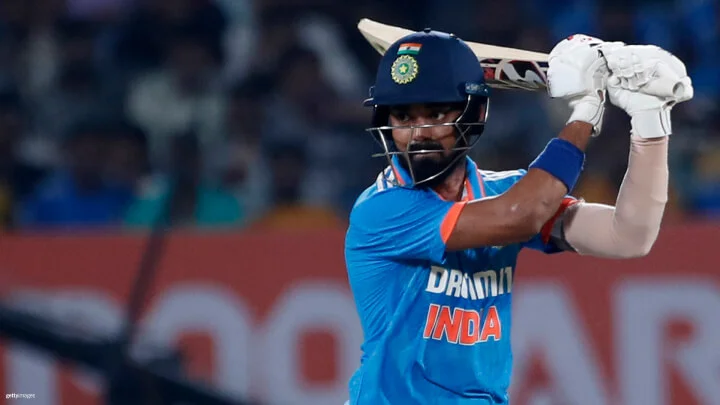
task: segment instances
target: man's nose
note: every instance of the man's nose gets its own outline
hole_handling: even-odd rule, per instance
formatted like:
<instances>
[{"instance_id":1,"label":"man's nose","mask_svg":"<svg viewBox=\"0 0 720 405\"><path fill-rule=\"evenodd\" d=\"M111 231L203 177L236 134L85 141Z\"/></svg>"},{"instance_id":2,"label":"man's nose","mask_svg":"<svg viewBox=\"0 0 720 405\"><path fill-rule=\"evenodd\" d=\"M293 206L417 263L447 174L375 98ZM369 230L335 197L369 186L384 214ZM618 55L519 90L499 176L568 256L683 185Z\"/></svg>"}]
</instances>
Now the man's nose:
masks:
<instances>
[{"instance_id":1,"label":"man's nose","mask_svg":"<svg viewBox=\"0 0 720 405\"><path fill-rule=\"evenodd\" d=\"M428 140L432 139L432 127L429 127L427 120L419 119L413 121L412 126L413 124L412 135L412 140L417 142L418 141Z\"/></svg>"}]
</instances>

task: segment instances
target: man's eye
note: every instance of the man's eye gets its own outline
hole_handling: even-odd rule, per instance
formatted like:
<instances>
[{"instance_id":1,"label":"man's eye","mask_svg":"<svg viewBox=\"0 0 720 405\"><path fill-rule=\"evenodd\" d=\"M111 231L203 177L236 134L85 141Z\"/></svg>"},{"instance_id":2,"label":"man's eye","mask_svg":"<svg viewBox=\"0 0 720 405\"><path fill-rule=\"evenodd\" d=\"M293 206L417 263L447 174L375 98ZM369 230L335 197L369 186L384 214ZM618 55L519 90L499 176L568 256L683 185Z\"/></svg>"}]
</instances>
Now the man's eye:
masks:
<instances>
[{"instance_id":1,"label":"man's eye","mask_svg":"<svg viewBox=\"0 0 720 405\"><path fill-rule=\"evenodd\" d=\"M445 118L447 114L444 112L435 112L434 114L433 112L432 118L435 120L441 120Z\"/></svg>"},{"instance_id":2,"label":"man's eye","mask_svg":"<svg viewBox=\"0 0 720 405\"><path fill-rule=\"evenodd\" d=\"M400 113L395 113L397 114L393 114L396 119L403 122L407 122L409 120L409 116L408 114Z\"/></svg>"}]
</instances>

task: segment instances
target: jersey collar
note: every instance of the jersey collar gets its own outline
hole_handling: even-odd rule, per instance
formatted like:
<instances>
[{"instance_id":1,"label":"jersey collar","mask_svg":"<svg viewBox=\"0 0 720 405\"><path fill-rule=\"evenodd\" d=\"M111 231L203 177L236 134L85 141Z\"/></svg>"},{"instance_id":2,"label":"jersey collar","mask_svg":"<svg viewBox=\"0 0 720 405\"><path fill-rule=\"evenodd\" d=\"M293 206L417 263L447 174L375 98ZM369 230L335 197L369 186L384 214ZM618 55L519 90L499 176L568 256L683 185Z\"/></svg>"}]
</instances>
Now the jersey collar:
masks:
<instances>
[{"instance_id":1,"label":"jersey collar","mask_svg":"<svg viewBox=\"0 0 720 405\"><path fill-rule=\"evenodd\" d=\"M471 200L485 197L486 195L484 184L482 178L475 162L470 157L466 156L465 158L466 178L463 194L463 200ZM392 157L392 171L399 184L403 186L412 186L412 182L410 174L401 166L397 155Z\"/></svg>"}]
</instances>

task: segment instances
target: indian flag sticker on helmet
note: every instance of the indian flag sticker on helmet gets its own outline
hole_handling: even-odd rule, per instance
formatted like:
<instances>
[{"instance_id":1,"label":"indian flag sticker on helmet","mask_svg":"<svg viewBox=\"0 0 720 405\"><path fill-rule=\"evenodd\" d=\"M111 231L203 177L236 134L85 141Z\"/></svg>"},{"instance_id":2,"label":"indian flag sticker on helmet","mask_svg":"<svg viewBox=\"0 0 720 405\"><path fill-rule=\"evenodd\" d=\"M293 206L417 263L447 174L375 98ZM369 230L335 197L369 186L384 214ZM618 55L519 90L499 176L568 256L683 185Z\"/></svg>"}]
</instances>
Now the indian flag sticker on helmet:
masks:
<instances>
[{"instance_id":1,"label":"indian flag sticker on helmet","mask_svg":"<svg viewBox=\"0 0 720 405\"><path fill-rule=\"evenodd\" d=\"M407 84L413 81L417 76L419 68L417 61L411 55L400 55L394 62L391 69L392 80L399 84Z\"/></svg>"},{"instance_id":2,"label":"indian flag sticker on helmet","mask_svg":"<svg viewBox=\"0 0 720 405\"><path fill-rule=\"evenodd\" d=\"M416 43L404 43L399 46L397 54L400 55L414 55L418 54L422 46L422 44Z\"/></svg>"}]
</instances>

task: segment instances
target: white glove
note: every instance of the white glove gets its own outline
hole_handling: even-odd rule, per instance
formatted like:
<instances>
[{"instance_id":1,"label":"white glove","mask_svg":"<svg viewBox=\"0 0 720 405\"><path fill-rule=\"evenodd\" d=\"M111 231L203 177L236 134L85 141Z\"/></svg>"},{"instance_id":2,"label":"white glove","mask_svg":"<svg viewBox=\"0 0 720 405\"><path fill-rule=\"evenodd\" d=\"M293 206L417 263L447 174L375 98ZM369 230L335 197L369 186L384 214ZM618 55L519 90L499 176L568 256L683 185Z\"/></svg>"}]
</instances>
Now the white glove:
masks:
<instances>
[{"instance_id":1,"label":"white glove","mask_svg":"<svg viewBox=\"0 0 720 405\"><path fill-rule=\"evenodd\" d=\"M593 135L597 136L601 132L606 96L606 82L609 75L605 60L600 50L600 45L609 50L624 46L623 42L605 42L596 38L580 34L576 34L561 41L553 48L549 55L547 76L548 82L548 91L551 97L567 99L573 111L568 122L579 121L590 123L593 127Z\"/></svg>"},{"instance_id":2,"label":"white glove","mask_svg":"<svg viewBox=\"0 0 720 405\"><path fill-rule=\"evenodd\" d=\"M609 79L608 84L616 85L626 89L666 98L675 98L678 102L687 101L693 97L693 90L691 80L687 75L687 70L682 61L668 51L653 45L633 45L616 48L607 49L600 45L612 75Z\"/></svg>"},{"instance_id":3,"label":"white glove","mask_svg":"<svg viewBox=\"0 0 720 405\"><path fill-rule=\"evenodd\" d=\"M625 110L631 116L632 134L644 138L652 138L668 136L672 133L671 114L672 107L678 103L689 100L693 97L694 89L684 64L673 55L659 47L644 45L634 45L604 52L612 75L608 80L608 92L611 103Z\"/></svg>"}]
</instances>

